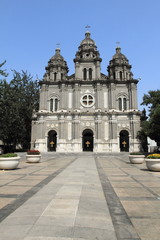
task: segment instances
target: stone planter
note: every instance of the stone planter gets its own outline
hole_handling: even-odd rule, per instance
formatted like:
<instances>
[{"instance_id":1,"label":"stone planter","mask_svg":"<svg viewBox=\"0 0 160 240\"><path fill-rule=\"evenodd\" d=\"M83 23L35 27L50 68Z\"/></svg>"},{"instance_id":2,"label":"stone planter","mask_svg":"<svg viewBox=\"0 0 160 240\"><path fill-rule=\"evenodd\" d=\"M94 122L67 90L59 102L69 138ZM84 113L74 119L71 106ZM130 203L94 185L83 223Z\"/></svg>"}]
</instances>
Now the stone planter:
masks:
<instances>
[{"instance_id":1,"label":"stone planter","mask_svg":"<svg viewBox=\"0 0 160 240\"><path fill-rule=\"evenodd\" d=\"M160 159L152 159L146 158L145 160L147 168L152 171L160 171Z\"/></svg>"},{"instance_id":2,"label":"stone planter","mask_svg":"<svg viewBox=\"0 0 160 240\"><path fill-rule=\"evenodd\" d=\"M27 153L26 158L26 162L31 163L36 163L40 162L41 158L41 157L40 153L39 155L28 155Z\"/></svg>"},{"instance_id":3,"label":"stone planter","mask_svg":"<svg viewBox=\"0 0 160 240\"><path fill-rule=\"evenodd\" d=\"M145 159L145 155L129 155L129 159L131 163L136 164L140 164L144 163Z\"/></svg>"},{"instance_id":4,"label":"stone planter","mask_svg":"<svg viewBox=\"0 0 160 240\"><path fill-rule=\"evenodd\" d=\"M20 160L20 156L16 156L18 157L1 157L0 160L0 169L7 170L9 170L17 168L18 165Z\"/></svg>"}]
</instances>

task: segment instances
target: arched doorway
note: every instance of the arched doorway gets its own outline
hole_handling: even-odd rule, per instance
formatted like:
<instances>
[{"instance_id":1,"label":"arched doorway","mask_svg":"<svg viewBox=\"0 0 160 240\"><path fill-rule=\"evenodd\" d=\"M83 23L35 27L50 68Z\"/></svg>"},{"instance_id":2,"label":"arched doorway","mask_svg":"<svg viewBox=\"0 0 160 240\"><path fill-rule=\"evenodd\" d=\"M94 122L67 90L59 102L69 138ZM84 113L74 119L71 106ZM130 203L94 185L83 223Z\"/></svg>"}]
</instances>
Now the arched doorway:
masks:
<instances>
[{"instance_id":1,"label":"arched doorway","mask_svg":"<svg viewBox=\"0 0 160 240\"><path fill-rule=\"evenodd\" d=\"M56 151L57 143L57 132L53 130L52 130L48 132L48 151Z\"/></svg>"},{"instance_id":2,"label":"arched doorway","mask_svg":"<svg viewBox=\"0 0 160 240\"><path fill-rule=\"evenodd\" d=\"M124 151L129 152L129 135L128 131L124 130L123 129L120 133L120 151Z\"/></svg>"},{"instance_id":3,"label":"arched doorway","mask_svg":"<svg viewBox=\"0 0 160 240\"><path fill-rule=\"evenodd\" d=\"M82 143L83 151L93 151L93 143L94 145L93 140L93 134L92 130L88 129L87 129L83 131L82 136L83 136L82 139Z\"/></svg>"}]
</instances>

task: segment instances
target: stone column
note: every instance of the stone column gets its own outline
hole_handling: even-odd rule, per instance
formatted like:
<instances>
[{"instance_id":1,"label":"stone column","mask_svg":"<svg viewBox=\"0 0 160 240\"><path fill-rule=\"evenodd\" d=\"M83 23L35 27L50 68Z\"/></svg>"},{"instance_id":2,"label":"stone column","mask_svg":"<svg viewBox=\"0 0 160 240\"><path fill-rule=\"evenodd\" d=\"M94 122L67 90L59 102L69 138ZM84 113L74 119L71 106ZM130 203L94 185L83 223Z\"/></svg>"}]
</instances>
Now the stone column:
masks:
<instances>
[{"instance_id":1,"label":"stone column","mask_svg":"<svg viewBox=\"0 0 160 240\"><path fill-rule=\"evenodd\" d=\"M101 98L101 94L102 96L101 91L101 87L100 83L97 83L96 88L97 92L96 103L97 101L96 107L98 108L102 108L101 103L102 103Z\"/></svg>"},{"instance_id":2,"label":"stone column","mask_svg":"<svg viewBox=\"0 0 160 240\"><path fill-rule=\"evenodd\" d=\"M96 62L96 74L95 75L96 79L100 79L100 62L98 62L100 61Z\"/></svg>"},{"instance_id":3,"label":"stone column","mask_svg":"<svg viewBox=\"0 0 160 240\"><path fill-rule=\"evenodd\" d=\"M80 100L79 85L80 84L76 83L75 84L74 91L75 89L73 96L73 108L75 109L79 109Z\"/></svg>"},{"instance_id":4,"label":"stone column","mask_svg":"<svg viewBox=\"0 0 160 240\"><path fill-rule=\"evenodd\" d=\"M44 83L41 87L40 94L40 101L39 110L45 110L45 104L49 103L44 101L47 99L45 99L46 87Z\"/></svg>"},{"instance_id":5,"label":"stone column","mask_svg":"<svg viewBox=\"0 0 160 240\"><path fill-rule=\"evenodd\" d=\"M114 83L111 83L109 89L109 109L115 109L116 108L116 104L115 93L116 87Z\"/></svg>"},{"instance_id":6,"label":"stone column","mask_svg":"<svg viewBox=\"0 0 160 240\"><path fill-rule=\"evenodd\" d=\"M66 98L66 88L65 84L62 84L61 87L61 107L62 109L66 109L67 104L68 100Z\"/></svg>"},{"instance_id":7,"label":"stone column","mask_svg":"<svg viewBox=\"0 0 160 240\"><path fill-rule=\"evenodd\" d=\"M102 139L102 122L101 117L99 114L96 118L95 123L96 134L94 135L96 135L96 139Z\"/></svg>"}]
</instances>

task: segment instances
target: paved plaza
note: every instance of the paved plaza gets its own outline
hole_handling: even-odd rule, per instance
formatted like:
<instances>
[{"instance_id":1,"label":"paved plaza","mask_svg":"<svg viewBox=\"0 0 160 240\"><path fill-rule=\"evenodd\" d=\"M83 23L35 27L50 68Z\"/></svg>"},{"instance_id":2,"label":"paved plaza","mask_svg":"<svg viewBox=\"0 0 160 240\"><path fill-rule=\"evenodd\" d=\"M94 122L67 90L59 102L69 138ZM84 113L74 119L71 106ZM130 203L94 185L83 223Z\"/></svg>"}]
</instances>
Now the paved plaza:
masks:
<instances>
[{"instance_id":1,"label":"paved plaza","mask_svg":"<svg viewBox=\"0 0 160 240\"><path fill-rule=\"evenodd\" d=\"M147 170L145 164L130 164L128 158L128 153L105 153L101 154L91 153L81 153L63 154L50 152L42 154L42 159L40 163L26 163L25 158L25 153L20 153L21 157L21 161L17 169L5 171L0 170L0 240L103 240L160 240L160 172L151 172Z\"/></svg>"}]
</instances>

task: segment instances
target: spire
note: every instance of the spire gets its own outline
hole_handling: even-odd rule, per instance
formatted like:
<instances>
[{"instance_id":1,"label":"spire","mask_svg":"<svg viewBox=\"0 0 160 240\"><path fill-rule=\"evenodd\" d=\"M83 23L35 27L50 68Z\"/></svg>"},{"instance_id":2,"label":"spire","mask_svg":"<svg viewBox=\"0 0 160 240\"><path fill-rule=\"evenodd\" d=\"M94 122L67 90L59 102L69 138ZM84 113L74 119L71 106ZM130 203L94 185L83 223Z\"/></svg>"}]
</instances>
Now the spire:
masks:
<instances>
[{"instance_id":1,"label":"spire","mask_svg":"<svg viewBox=\"0 0 160 240\"><path fill-rule=\"evenodd\" d=\"M85 35L86 39L90 39L90 34L91 36L90 32L86 32Z\"/></svg>"},{"instance_id":2,"label":"spire","mask_svg":"<svg viewBox=\"0 0 160 240\"><path fill-rule=\"evenodd\" d=\"M117 44L116 49L116 54L120 54L121 53L120 42L118 41L115 43Z\"/></svg>"},{"instance_id":3,"label":"spire","mask_svg":"<svg viewBox=\"0 0 160 240\"><path fill-rule=\"evenodd\" d=\"M121 52L121 48L120 47L116 47L116 54L120 54Z\"/></svg>"},{"instance_id":4,"label":"spire","mask_svg":"<svg viewBox=\"0 0 160 240\"><path fill-rule=\"evenodd\" d=\"M55 54L56 56L60 56L60 48L56 48L55 50Z\"/></svg>"},{"instance_id":5,"label":"spire","mask_svg":"<svg viewBox=\"0 0 160 240\"><path fill-rule=\"evenodd\" d=\"M55 54L56 56L60 56L60 43L57 43L56 45Z\"/></svg>"}]
</instances>

